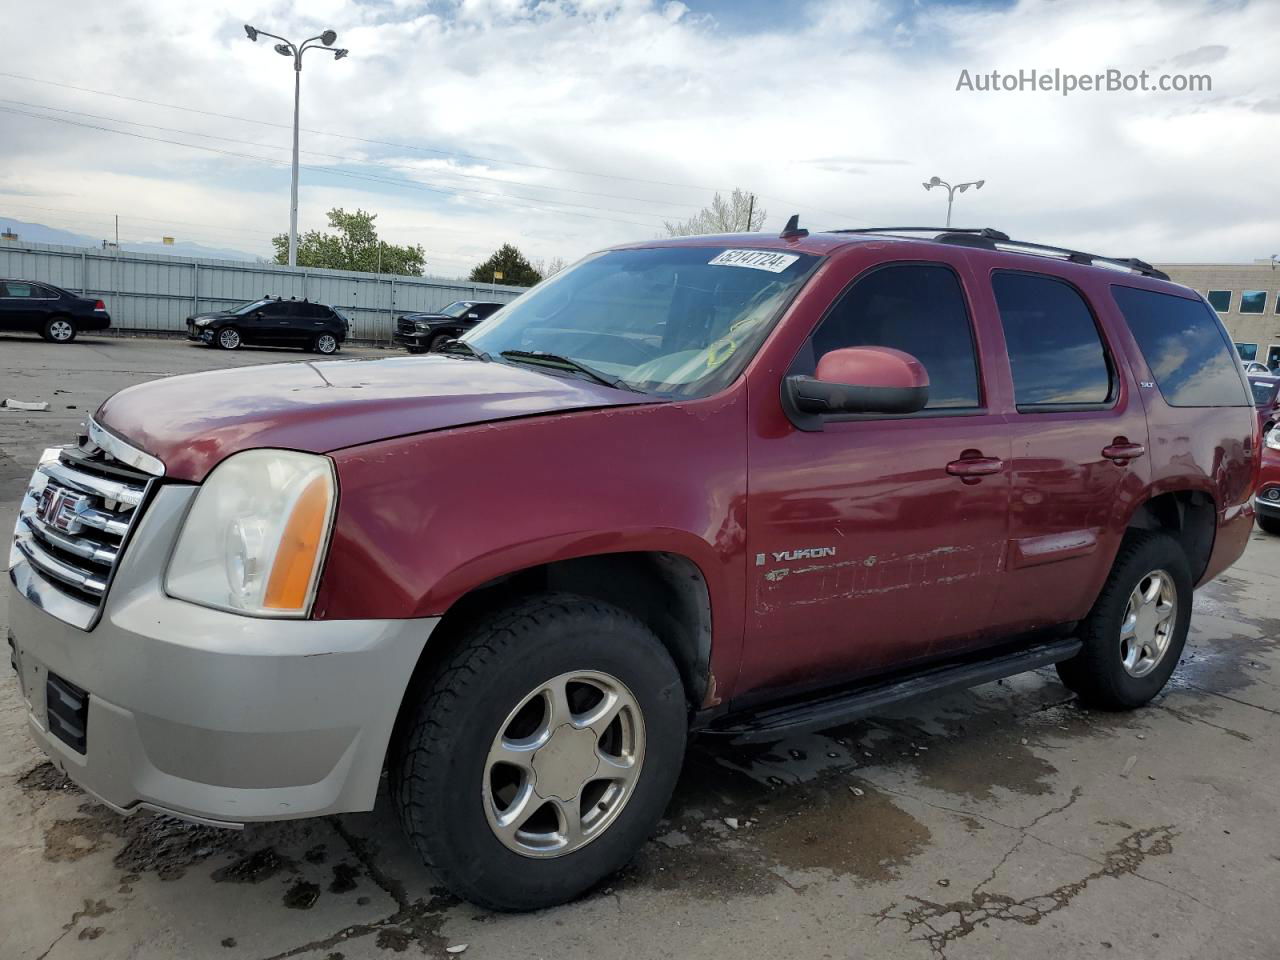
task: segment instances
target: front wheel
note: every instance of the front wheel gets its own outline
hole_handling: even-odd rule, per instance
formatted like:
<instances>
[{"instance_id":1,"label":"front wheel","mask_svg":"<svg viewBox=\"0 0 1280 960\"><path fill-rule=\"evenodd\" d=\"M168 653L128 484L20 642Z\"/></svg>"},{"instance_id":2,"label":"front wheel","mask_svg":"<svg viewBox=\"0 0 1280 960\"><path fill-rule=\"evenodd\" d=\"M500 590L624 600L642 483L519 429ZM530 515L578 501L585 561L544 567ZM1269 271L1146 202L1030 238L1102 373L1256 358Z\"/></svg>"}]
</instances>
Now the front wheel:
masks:
<instances>
[{"instance_id":1,"label":"front wheel","mask_svg":"<svg viewBox=\"0 0 1280 960\"><path fill-rule=\"evenodd\" d=\"M447 333L443 333L435 336L430 342L428 349L429 352L440 352L444 345L457 337L453 334Z\"/></svg>"},{"instance_id":2,"label":"front wheel","mask_svg":"<svg viewBox=\"0 0 1280 960\"><path fill-rule=\"evenodd\" d=\"M687 732L687 710L679 674L661 641L637 619L612 605L570 595L552 595L527 601L479 623L462 638L451 661L441 666L396 738L390 767L391 785L401 823L420 855L455 893L485 908L530 911L569 901L624 865L648 838L668 803L682 763Z\"/></svg>"},{"instance_id":3,"label":"front wheel","mask_svg":"<svg viewBox=\"0 0 1280 960\"><path fill-rule=\"evenodd\" d=\"M46 321L41 331L42 337L51 343L68 343L74 340L77 332L74 321L67 317L54 317Z\"/></svg>"},{"instance_id":4,"label":"front wheel","mask_svg":"<svg viewBox=\"0 0 1280 960\"><path fill-rule=\"evenodd\" d=\"M217 333L215 341L220 348L226 350L233 350L239 348L242 342L241 337L238 330L234 327L229 326L224 328Z\"/></svg>"},{"instance_id":5,"label":"front wheel","mask_svg":"<svg viewBox=\"0 0 1280 960\"><path fill-rule=\"evenodd\" d=\"M324 355L330 355L336 352L338 348L338 340L331 334L325 333L317 336L314 340L312 345L314 352Z\"/></svg>"},{"instance_id":6,"label":"front wheel","mask_svg":"<svg viewBox=\"0 0 1280 960\"><path fill-rule=\"evenodd\" d=\"M1109 577L1088 616L1080 625L1081 652L1075 657L1056 666L1061 680L1085 701L1109 709L1134 709L1147 703L1159 693L1175 669L1189 630L1193 582L1182 546L1166 534L1139 532L1130 534L1117 557Z\"/></svg>"}]
</instances>

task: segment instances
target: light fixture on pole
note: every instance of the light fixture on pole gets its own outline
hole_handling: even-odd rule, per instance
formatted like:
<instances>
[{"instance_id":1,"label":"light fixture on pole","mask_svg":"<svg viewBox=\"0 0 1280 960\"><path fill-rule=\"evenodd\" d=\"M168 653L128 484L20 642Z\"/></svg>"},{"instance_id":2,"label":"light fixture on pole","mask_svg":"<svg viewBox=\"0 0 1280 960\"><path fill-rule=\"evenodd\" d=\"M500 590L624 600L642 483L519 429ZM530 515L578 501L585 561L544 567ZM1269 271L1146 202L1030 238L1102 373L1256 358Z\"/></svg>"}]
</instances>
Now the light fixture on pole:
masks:
<instances>
[{"instance_id":1,"label":"light fixture on pole","mask_svg":"<svg viewBox=\"0 0 1280 960\"><path fill-rule=\"evenodd\" d=\"M323 49L333 54L336 61L347 56L349 51L345 49L330 49L337 38L336 32L331 29L325 31L320 35L309 39L300 44L296 44L276 35L245 24L243 29L250 40L256 42L260 35L281 41L272 48L283 56L294 58L295 86L289 243L288 264L296 267L297 251L297 216L298 202L300 77L303 53L313 49Z\"/></svg>"},{"instance_id":2,"label":"light fixture on pole","mask_svg":"<svg viewBox=\"0 0 1280 960\"><path fill-rule=\"evenodd\" d=\"M938 176L934 176L921 184L927 191L937 187L946 188L948 195L948 201L946 225L949 229L951 225L951 218L952 206L955 194L965 192L970 186L981 190L986 180L977 180L953 185L941 180Z\"/></svg>"}]
</instances>

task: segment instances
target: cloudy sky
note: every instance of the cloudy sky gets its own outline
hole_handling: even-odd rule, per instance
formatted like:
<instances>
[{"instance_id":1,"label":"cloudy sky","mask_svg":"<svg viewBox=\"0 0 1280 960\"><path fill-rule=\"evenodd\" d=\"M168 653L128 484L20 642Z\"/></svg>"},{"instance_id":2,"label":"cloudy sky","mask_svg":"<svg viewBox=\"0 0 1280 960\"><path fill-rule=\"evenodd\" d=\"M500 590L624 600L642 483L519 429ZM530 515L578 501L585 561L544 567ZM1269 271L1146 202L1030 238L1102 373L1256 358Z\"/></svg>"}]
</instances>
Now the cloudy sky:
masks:
<instances>
[{"instance_id":1,"label":"cloudy sky","mask_svg":"<svg viewBox=\"0 0 1280 960\"><path fill-rule=\"evenodd\" d=\"M347 60L309 52L303 74L301 228L318 227L332 205L376 211L385 239L424 245L430 274L456 276L508 240L536 258L575 258L610 243L648 238L736 186L756 193L773 230L795 211L810 228L942 222L946 196L921 189L923 179L987 180L984 189L957 197L955 223L996 227L1017 236L1156 261L1247 261L1280 252L1280 189L1275 158L1280 141L1280 22L1274 0L684 0L309 0L305 3L204 0L7 0L0 44L0 214L105 237L117 212L123 241L155 240L164 235L267 255L270 235L287 229L292 78L289 61L244 35L243 22L298 40L334 28ZM982 92L956 89L961 74L1056 69L1069 73L1209 74L1209 92Z\"/></svg>"}]
</instances>

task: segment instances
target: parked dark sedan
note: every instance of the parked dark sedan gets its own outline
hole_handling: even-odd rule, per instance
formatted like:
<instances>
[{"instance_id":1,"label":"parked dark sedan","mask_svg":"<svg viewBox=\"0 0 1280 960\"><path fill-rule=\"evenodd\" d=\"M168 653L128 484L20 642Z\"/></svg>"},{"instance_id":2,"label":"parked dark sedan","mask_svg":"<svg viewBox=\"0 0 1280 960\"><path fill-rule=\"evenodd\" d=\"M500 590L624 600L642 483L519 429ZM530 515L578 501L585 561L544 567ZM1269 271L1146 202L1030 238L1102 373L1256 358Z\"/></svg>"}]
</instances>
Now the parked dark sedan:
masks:
<instances>
[{"instance_id":1,"label":"parked dark sedan","mask_svg":"<svg viewBox=\"0 0 1280 960\"><path fill-rule=\"evenodd\" d=\"M501 303L466 300L461 300L450 304L438 312L405 314L399 318L393 338L394 342L406 347L412 354L438 350L446 341L458 337L505 305Z\"/></svg>"},{"instance_id":2,"label":"parked dark sedan","mask_svg":"<svg viewBox=\"0 0 1280 960\"><path fill-rule=\"evenodd\" d=\"M108 329L110 325L110 318L102 300L77 295L48 283L11 279L0 280L0 331L27 331L40 333L46 340L57 343L68 343L74 340L78 332Z\"/></svg>"},{"instance_id":3,"label":"parked dark sedan","mask_svg":"<svg viewBox=\"0 0 1280 960\"><path fill-rule=\"evenodd\" d=\"M349 321L332 306L301 300L264 297L229 310L202 314L187 318L188 339L229 350L236 349L242 345L293 346L323 354L335 353L349 333Z\"/></svg>"},{"instance_id":4,"label":"parked dark sedan","mask_svg":"<svg viewBox=\"0 0 1280 960\"><path fill-rule=\"evenodd\" d=\"M1264 435L1280 420L1280 376L1250 376L1249 379L1260 426Z\"/></svg>"}]
</instances>

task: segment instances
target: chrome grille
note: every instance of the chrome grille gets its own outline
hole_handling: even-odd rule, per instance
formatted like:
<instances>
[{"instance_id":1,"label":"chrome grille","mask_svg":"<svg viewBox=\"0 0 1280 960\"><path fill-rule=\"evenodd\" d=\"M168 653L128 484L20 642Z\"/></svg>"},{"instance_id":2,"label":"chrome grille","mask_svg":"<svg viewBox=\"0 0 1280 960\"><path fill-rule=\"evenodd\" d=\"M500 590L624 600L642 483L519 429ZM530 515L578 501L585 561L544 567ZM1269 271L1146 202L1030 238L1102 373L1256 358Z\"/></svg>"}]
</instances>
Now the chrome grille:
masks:
<instances>
[{"instance_id":1,"label":"chrome grille","mask_svg":"<svg viewBox=\"0 0 1280 960\"><path fill-rule=\"evenodd\" d=\"M412 334L416 332L415 322L409 319L399 318L397 321L397 331L403 334Z\"/></svg>"},{"instance_id":2,"label":"chrome grille","mask_svg":"<svg viewBox=\"0 0 1280 960\"><path fill-rule=\"evenodd\" d=\"M54 615L86 630L95 622L132 525L141 512L150 484L164 470L158 461L124 444L90 421L88 434L77 445L46 450L21 501L10 557L11 577L22 593ZM157 472L148 472L136 464L150 467Z\"/></svg>"}]
</instances>

